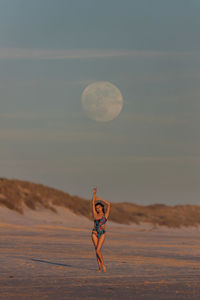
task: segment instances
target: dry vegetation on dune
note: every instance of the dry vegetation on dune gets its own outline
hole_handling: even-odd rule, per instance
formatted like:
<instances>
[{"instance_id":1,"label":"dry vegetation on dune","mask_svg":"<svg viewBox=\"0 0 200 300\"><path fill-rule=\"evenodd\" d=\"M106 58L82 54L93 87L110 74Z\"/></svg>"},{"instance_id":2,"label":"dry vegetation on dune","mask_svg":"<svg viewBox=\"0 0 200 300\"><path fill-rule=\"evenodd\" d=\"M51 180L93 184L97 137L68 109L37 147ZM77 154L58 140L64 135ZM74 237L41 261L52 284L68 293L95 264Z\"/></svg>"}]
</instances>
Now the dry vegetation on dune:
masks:
<instances>
[{"instance_id":1,"label":"dry vegetation on dune","mask_svg":"<svg viewBox=\"0 0 200 300\"><path fill-rule=\"evenodd\" d=\"M27 207L31 209L36 210L42 207L51 210L56 213L56 206L60 206L65 207L73 211L74 213L86 216L89 214L89 209L90 201L86 199L83 199L77 196L73 196L69 194L59 190L39 184L33 183L26 181L19 180L13 179L14 180L9 180L5 178L0 178L0 203L11 209L23 214L24 208Z\"/></svg>"},{"instance_id":2,"label":"dry vegetation on dune","mask_svg":"<svg viewBox=\"0 0 200 300\"><path fill-rule=\"evenodd\" d=\"M23 214L25 206L35 211L36 210L42 207L43 208L49 209L55 213L58 206L65 207L69 209L78 215L82 215L92 220L91 207L91 200L86 199L71 195L62 191L49 187L43 185L15 179L10 180L5 178L0 178L0 205L3 205L12 210L14 210L21 214ZM139 224L143 222L170 227L195 226L200 224L200 206L194 205L181 205L169 206L162 204L156 204L145 206L123 202L125 203L111 203L111 211L109 219L112 221L123 224L129 224L134 223Z\"/></svg>"}]
</instances>

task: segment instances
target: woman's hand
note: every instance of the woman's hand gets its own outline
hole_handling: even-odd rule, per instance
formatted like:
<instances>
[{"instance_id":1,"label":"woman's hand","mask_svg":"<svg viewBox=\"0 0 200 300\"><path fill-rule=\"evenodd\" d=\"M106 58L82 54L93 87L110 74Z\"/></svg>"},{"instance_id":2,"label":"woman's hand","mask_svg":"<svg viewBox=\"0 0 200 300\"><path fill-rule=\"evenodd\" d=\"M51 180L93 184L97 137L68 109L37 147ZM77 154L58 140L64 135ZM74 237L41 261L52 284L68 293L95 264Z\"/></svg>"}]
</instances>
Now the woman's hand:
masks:
<instances>
[{"instance_id":1,"label":"woman's hand","mask_svg":"<svg viewBox=\"0 0 200 300\"><path fill-rule=\"evenodd\" d=\"M97 190L97 187L93 188L93 194L96 194Z\"/></svg>"},{"instance_id":2,"label":"woman's hand","mask_svg":"<svg viewBox=\"0 0 200 300\"><path fill-rule=\"evenodd\" d=\"M106 200L98 196L96 196L96 200L98 201L98 200L102 201L108 205L110 205L110 203Z\"/></svg>"}]
</instances>

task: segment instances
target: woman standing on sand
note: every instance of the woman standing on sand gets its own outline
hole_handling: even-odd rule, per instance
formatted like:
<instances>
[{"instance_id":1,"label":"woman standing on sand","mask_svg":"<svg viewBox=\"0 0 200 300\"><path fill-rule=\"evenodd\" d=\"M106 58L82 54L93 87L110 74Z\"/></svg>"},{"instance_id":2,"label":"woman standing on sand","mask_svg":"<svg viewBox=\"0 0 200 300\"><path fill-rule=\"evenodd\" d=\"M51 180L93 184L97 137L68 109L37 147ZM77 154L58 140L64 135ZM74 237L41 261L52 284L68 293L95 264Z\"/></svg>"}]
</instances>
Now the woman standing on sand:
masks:
<instances>
[{"instance_id":1,"label":"woman standing on sand","mask_svg":"<svg viewBox=\"0 0 200 300\"><path fill-rule=\"evenodd\" d=\"M94 222L94 227L92 231L92 238L94 245L96 253L97 260L99 268L99 272L104 271L102 272L106 272L106 267L105 267L102 255L100 251L104 241L106 232L105 229L105 224L108 218L110 211L110 203L107 201L97 196L96 197L97 188L94 188L93 191L92 206ZM104 202L107 206L106 214L104 211L104 205L100 202L99 202L95 204L95 200L100 200Z\"/></svg>"}]
</instances>

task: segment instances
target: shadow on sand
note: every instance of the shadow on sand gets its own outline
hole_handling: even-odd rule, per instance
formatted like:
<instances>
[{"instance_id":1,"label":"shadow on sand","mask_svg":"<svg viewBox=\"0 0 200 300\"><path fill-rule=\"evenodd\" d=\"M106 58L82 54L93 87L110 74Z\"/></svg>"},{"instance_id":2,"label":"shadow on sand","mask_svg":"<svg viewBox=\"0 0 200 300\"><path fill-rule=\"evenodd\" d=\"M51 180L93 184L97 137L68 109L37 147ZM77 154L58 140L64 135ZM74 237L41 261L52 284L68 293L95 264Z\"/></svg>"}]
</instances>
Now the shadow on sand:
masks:
<instances>
[{"instance_id":1,"label":"shadow on sand","mask_svg":"<svg viewBox=\"0 0 200 300\"><path fill-rule=\"evenodd\" d=\"M73 265L69 264L65 264L56 262L53 262L45 260L37 259L33 258L29 258L29 260L36 262L44 263L48 264L61 266L73 268L83 269L92 270L96 270L93 268L87 268Z\"/></svg>"}]
</instances>

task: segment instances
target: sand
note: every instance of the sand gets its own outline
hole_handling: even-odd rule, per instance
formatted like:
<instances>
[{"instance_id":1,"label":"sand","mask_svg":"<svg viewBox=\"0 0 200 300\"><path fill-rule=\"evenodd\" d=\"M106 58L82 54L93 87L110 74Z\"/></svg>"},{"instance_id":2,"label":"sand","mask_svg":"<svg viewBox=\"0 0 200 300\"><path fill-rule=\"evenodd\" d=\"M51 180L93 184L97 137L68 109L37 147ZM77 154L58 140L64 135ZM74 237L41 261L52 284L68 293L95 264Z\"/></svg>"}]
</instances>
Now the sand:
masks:
<instances>
[{"instance_id":1,"label":"sand","mask_svg":"<svg viewBox=\"0 0 200 300\"><path fill-rule=\"evenodd\" d=\"M107 221L107 232L102 251L107 269L107 273L98 273L94 249L91 239L91 232L93 225L91 221L81 216L77 216L64 208L58 208L58 215L48 210L34 211L26 209L23 216L4 207L0 207L0 260L1 269L0 276L0 300L49 299L134 299L138 300L143 299L154 300L164 299L168 300L173 299L200 299L200 269L199 265L200 257L200 228L170 229L163 227L154 227L148 224L126 226Z\"/></svg>"}]
</instances>

